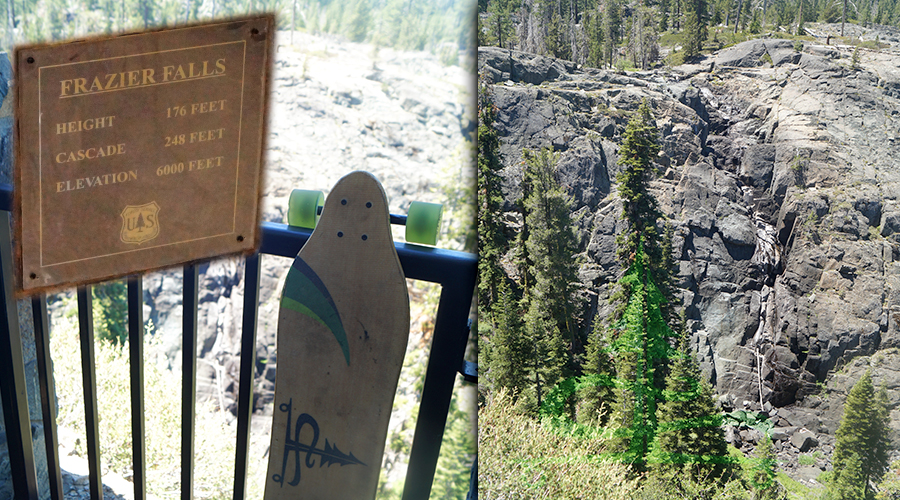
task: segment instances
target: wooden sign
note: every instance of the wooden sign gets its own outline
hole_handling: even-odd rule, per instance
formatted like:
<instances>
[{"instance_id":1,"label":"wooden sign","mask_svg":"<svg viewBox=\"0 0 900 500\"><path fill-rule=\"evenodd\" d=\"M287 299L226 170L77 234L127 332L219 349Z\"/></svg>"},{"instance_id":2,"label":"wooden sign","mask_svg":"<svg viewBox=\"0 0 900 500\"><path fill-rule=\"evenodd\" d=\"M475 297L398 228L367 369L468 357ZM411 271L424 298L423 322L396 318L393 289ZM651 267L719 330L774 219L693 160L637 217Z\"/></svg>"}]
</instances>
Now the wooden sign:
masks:
<instances>
[{"instance_id":1,"label":"wooden sign","mask_svg":"<svg viewBox=\"0 0 900 500\"><path fill-rule=\"evenodd\" d=\"M16 121L16 216L20 293L100 280L232 253L252 251L257 243L267 85L274 32L274 17L262 16L203 25L101 39L19 48L15 55Z\"/></svg>"}]
</instances>

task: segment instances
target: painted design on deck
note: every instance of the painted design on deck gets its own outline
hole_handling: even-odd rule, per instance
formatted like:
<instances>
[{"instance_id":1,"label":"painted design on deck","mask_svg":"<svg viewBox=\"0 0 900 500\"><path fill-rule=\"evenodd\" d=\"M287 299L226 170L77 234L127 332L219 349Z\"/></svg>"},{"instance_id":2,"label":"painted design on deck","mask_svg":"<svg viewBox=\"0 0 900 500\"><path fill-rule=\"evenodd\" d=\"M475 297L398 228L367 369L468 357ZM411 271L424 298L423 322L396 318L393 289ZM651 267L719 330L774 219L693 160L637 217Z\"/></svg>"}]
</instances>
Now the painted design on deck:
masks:
<instances>
[{"instance_id":1,"label":"painted design on deck","mask_svg":"<svg viewBox=\"0 0 900 500\"><path fill-rule=\"evenodd\" d=\"M279 405L280 411L287 413L286 435L281 474L274 474L271 478L283 488L285 476L290 455L294 454L294 474L292 480L287 483L292 486L297 486L300 482L302 465L312 469L315 465L315 455L319 455L319 467L335 464L344 465L366 465L350 453L344 454L335 445L331 445L326 437L324 448L320 449L315 448L319 438L319 427L316 421L311 415L304 413L298 416L294 426L294 436L291 438L292 398L288 403ZM309 444L300 443L300 435L302 428L308 424L313 432L313 438ZM305 459L301 465L301 455L304 451L306 455Z\"/></svg>"},{"instance_id":2,"label":"painted design on deck","mask_svg":"<svg viewBox=\"0 0 900 500\"><path fill-rule=\"evenodd\" d=\"M281 301L281 306L308 316L325 326L333 334L340 345L348 367L350 363L350 358L348 339L335 304L327 288L312 268L298 256L289 270L286 278Z\"/></svg>"}]
</instances>

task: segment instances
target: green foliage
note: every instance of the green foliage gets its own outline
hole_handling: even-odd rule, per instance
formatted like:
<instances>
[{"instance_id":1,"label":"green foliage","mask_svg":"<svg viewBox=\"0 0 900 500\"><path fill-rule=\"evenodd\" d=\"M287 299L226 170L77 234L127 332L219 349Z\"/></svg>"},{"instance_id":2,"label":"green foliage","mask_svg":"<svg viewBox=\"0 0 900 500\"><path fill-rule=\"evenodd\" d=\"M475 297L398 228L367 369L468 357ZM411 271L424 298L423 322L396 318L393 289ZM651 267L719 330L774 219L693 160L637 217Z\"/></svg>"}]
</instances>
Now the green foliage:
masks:
<instances>
[{"instance_id":1,"label":"green foliage","mask_svg":"<svg viewBox=\"0 0 900 500\"><path fill-rule=\"evenodd\" d=\"M656 222L661 216L655 198L649 193L647 185L653 174L652 163L659 151L658 132L651 115L649 106L645 100L627 124L622 144L619 149L619 163L626 168L617 175L618 193L623 202L622 216L629 228L617 238L617 254L624 264L630 265L637 251L639 242L643 238L652 269L662 261ZM654 278L660 277L655 273Z\"/></svg>"},{"instance_id":2,"label":"green foliage","mask_svg":"<svg viewBox=\"0 0 900 500\"><path fill-rule=\"evenodd\" d=\"M512 0L496 0L488 2L487 9L489 16L487 20L487 29L483 30L485 35L487 37L481 45L494 45L505 48L514 48L516 43L515 28L512 22L512 16L516 3Z\"/></svg>"},{"instance_id":3,"label":"green foliage","mask_svg":"<svg viewBox=\"0 0 900 500\"><path fill-rule=\"evenodd\" d=\"M707 38L708 9L706 0L688 0L684 2L684 26L682 42L685 60L700 54L704 42Z\"/></svg>"},{"instance_id":4,"label":"green foliage","mask_svg":"<svg viewBox=\"0 0 900 500\"><path fill-rule=\"evenodd\" d=\"M615 57L616 47L620 40L622 35L622 24L620 0L603 0L605 14L602 21L602 34L604 55L603 59L607 65L612 66L615 61Z\"/></svg>"},{"instance_id":5,"label":"green foliage","mask_svg":"<svg viewBox=\"0 0 900 500\"><path fill-rule=\"evenodd\" d=\"M798 457L798 462L802 465L807 466L811 466L815 465L816 461L816 459L812 456L807 454L803 454Z\"/></svg>"},{"instance_id":6,"label":"green foliage","mask_svg":"<svg viewBox=\"0 0 900 500\"><path fill-rule=\"evenodd\" d=\"M507 388L513 397L517 397L528 382L528 368L531 364L533 345L523 334L523 326L520 318L518 302L507 284L502 282L499 288L499 299L491 305L490 314L486 319L484 315L479 323L480 352L482 359L481 387L488 390L496 390L502 387Z\"/></svg>"},{"instance_id":7,"label":"green foliage","mask_svg":"<svg viewBox=\"0 0 900 500\"><path fill-rule=\"evenodd\" d=\"M888 464L888 448L889 450L887 395L884 386L876 393L872 384L871 375L868 369L851 390L844 405L844 413L839 427L835 435L835 449L832 462L834 466L834 477L833 484L838 500L865 498L870 488L870 483L876 483L883 476Z\"/></svg>"},{"instance_id":8,"label":"green foliage","mask_svg":"<svg viewBox=\"0 0 900 500\"><path fill-rule=\"evenodd\" d=\"M856 46L851 57L851 68L854 69L859 69L860 58L859 51L859 46Z\"/></svg>"},{"instance_id":9,"label":"green foliage","mask_svg":"<svg viewBox=\"0 0 900 500\"><path fill-rule=\"evenodd\" d=\"M604 425L608 423L610 411L610 404L614 395L612 383L585 385L579 392L578 397L580 404L577 411L577 418L579 423L587 424ZM591 337L589 339L586 352L586 361L583 368L586 373L603 380L612 380L614 371L613 361L604 331L603 319L598 315L594 321Z\"/></svg>"},{"instance_id":10,"label":"green foliage","mask_svg":"<svg viewBox=\"0 0 900 500\"><path fill-rule=\"evenodd\" d=\"M542 402L543 395L550 391L557 383L569 374L568 367L569 358L567 349L557 326L553 321L544 301L532 297L530 301L524 320L524 341L529 349L525 351L529 356L525 365L529 372L525 387L520 396L520 407L532 414L537 414Z\"/></svg>"},{"instance_id":11,"label":"green foliage","mask_svg":"<svg viewBox=\"0 0 900 500\"><path fill-rule=\"evenodd\" d=\"M585 15L585 30L587 37L588 51L587 60L587 64L594 67L603 67L606 59L605 54L605 47L612 42L606 38L606 33L604 30L604 12L598 8L590 11Z\"/></svg>"},{"instance_id":12,"label":"green foliage","mask_svg":"<svg viewBox=\"0 0 900 500\"><path fill-rule=\"evenodd\" d=\"M662 387L657 379L661 377L663 364L672 352L666 340L673 335L663 319L660 306L665 300L649 276L641 239L638 245L633 263L618 285L626 292L628 298L621 318L612 325L610 347L616 367L617 385L611 425L619 428L613 447L615 451L622 454L621 458L630 463L643 464L654 438L657 424L656 405L662 394Z\"/></svg>"},{"instance_id":13,"label":"green foliage","mask_svg":"<svg viewBox=\"0 0 900 500\"><path fill-rule=\"evenodd\" d=\"M749 482L755 494L754 495L755 500L776 500L782 497L781 489L779 483L775 481L777 467L776 456L770 437L766 434L758 444L755 451L756 457L751 463L748 473L749 478Z\"/></svg>"},{"instance_id":14,"label":"green foliage","mask_svg":"<svg viewBox=\"0 0 900 500\"><path fill-rule=\"evenodd\" d=\"M866 477L862 469L862 462L859 455L855 452L851 452L845 455L840 463L841 469L835 469L835 473L832 483L832 497L836 500L866 500L868 486Z\"/></svg>"},{"instance_id":15,"label":"green foliage","mask_svg":"<svg viewBox=\"0 0 900 500\"><path fill-rule=\"evenodd\" d=\"M125 344L128 338L127 321L127 295L126 286L123 281L112 281L92 286L92 296L93 316L95 328L95 337L120 346Z\"/></svg>"},{"instance_id":16,"label":"green foliage","mask_svg":"<svg viewBox=\"0 0 900 500\"><path fill-rule=\"evenodd\" d=\"M623 500L633 498L631 493L638 489L639 480L629 478L626 464L605 462L598 456L604 449L602 441L564 432L556 432L553 426L534 420L517 411L511 396L503 389L492 395L479 412L479 493L482 498L539 499L570 499Z\"/></svg>"},{"instance_id":17,"label":"green foliage","mask_svg":"<svg viewBox=\"0 0 900 500\"><path fill-rule=\"evenodd\" d=\"M749 412L745 410L737 410L723 415L723 419L724 425L729 425L737 427L745 427L755 429L764 435L770 435L774 427L773 423L765 413Z\"/></svg>"},{"instance_id":18,"label":"green foliage","mask_svg":"<svg viewBox=\"0 0 900 500\"><path fill-rule=\"evenodd\" d=\"M712 389L706 381L701 379L701 374L695 358L688 348L687 337L682 335L678 351L671 361L669 373L666 379L666 388L663 394L665 399L658 412L659 426L654 452L654 457L659 469L674 475L686 475L711 481L722 481L728 472L730 461L721 425L722 421L714 403Z\"/></svg>"},{"instance_id":19,"label":"green foliage","mask_svg":"<svg viewBox=\"0 0 900 500\"><path fill-rule=\"evenodd\" d=\"M495 110L488 93L488 86L480 83L479 91L478 162L477 188L478 192L478 245L479 257L478 268L479 272L478 297L480 318L490 320L490 306L498 300L498 288L507 276L499 263L506 250L507 244L503 231L503 223L501 219L501 208L503 201L500 172L503 167L500 156L498 136L492 125L494 120Z\"/></svg>"},{"instance_id":20,"label":"green foliage","mask_svg":"<svg viewBox=\"0 0 900 500\"><path fill-rule=\"evenodd\" d=\"M571 200L559 183L556 177L557 155L545 149L537 153L523 152L526 160L525 177L522 184L524 197L522 205L526 213L525 220L527 235L524 243L529 259L529 273L533 278L533 285L526 287L529 303L529 311L535 319L542 317L548 320L547 326L558 330L567 343L577 348L581 342L577 330L580 301L575 293L578 282L578 266L574 256L577 251L577 241L571 218Z\"/></svg>"}]
</instances>

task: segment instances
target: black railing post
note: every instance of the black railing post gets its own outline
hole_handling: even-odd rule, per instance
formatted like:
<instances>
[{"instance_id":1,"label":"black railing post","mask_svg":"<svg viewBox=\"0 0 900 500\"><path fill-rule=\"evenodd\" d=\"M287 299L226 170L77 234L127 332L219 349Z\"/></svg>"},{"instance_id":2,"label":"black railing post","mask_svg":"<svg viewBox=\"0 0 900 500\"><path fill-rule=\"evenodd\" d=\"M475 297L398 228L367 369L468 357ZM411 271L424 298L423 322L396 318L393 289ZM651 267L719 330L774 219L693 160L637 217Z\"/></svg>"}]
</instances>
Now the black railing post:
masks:
<instances>
[{"instance_id":1,"label":"black railing post","mask_svg":"<svg viewBox=\"0 0 900 500\"><path fill-rule=\"evenodd\" d=\"M32 298L32 308L36 351L41 399L43 427L46 449L50 496L52 500L63 500L62 479L59 459L57 426L56 397L52 372L52 364L49 340L49 318L46 297L43 293Z\"/></svg>"},{"instance_id":2,"label":"black railing post","mask_svg":"<svg viewBox=\"0 0 900 500\"><path fill-rule=\"evenodd\" d=\"M144 334L143 313L143 301L142 278L138 276L128 277L127 284L128 309L129 355L131 390L132 440L134 500L146 500L146 447L145 432L143 338Z\"/></svg>"},{"instance_id":3,"label":"black railing post","mask_svg":"<svg viewBox=\"0 0 900 500\"><path fill-rule=\"evenodd\" d=\"M14 494L17 500L38 500L38 494L32 438L27 398L22 344L19 325L17 304L13 292L12 253L9 212L3 211L0 215L0 271L3 283L0 287L0 354L0 397L2 401Z\"/></svg>"},{"instance_id":4,"label":"black railing post","mask_svg":"<svg viewBox=\"0 0 900 500\"><path fill-rule=\"evenodd\" d=\"M197 333L198 321L198 293L199 271L197 265L188 265L184 267L183 292L183 317L182 420L182 467L181 471L182 485L181 500L193 500L193 469L195 422L196 384Z\"/></svg>"},{"instance_id":5,"label":"black railing post","mask_svg":"<svg viewBox=\"0 0 900 500\"><path fill-rule=\"evenodd\" d=\"M261 260L259 253L247 257L245 262L244 299L242 325L241 355L238 402L238 422L233 496L233 500L243 500L246 495L246 481L248 457L248 447L250 432L250 423L253 407L253 389L255 370L255 360Z\"/></svg>"},{"instance_id":6,"label":"black railing post","mask_svg":"<svg viewBox=\"0 0 900 500\"><path fill-rule=\"evenodd\" d=\"M435 323L435 331L432 342L410 457L417 457L410 460L404 487L403 500L429 499L451 400L454 382L463 357L468 339L467 319L471 305L475 274L473 268L471 273L463 272L444 282Z\"/></svg>"},{"instance_id":7,"label":"black railing post","mask_svg":"<svg viewBox=\"0 0 900 500\"><path fill-rule=\"evenodd\" d=\"M89 480L89 492L92 500L103 500L100 447L99 442L99 422L97 396L94 348L94 336L92 306L92 296L91 285L77 287L77 299L78 305L82 370L84 400L85 408L86 446L88 454Z\"/></svg>"}]
</instances>

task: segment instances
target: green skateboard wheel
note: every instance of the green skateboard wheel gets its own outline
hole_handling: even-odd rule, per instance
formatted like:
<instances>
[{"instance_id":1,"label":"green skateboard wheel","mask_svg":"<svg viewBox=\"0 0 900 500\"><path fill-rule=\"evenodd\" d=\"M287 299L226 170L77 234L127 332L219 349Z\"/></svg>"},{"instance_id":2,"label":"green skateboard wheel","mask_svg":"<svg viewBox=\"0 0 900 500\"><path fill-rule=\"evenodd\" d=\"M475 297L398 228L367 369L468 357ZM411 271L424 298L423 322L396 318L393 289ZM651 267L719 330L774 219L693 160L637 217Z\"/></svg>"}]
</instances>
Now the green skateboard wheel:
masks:
<instances>
[{"instance_id":1,"label":"green skateboard wheel","mask_svg":"<svg viewBox=\"0 0 900 500\"><path fill-rule=\"evenodd\" d=\"M436 244L440 230L443 207L441 204L429 203L413 201L409 208L406 226L405 238L407 242L416 243L434 246Z\"/></svg>"},{"instance_id":2,"label":"green skateboard wheel","mask_svg":"<svg viewBox=\"0 0 900 500\"><path fill-rule=\"evenodd\" d=\"M320 217L320 209L324 204L324 196L322 192L309 190L294 189L290 194L288 211L286 215L288 225L303 228L314 229Z\"/></svg>"}]
</instances>

